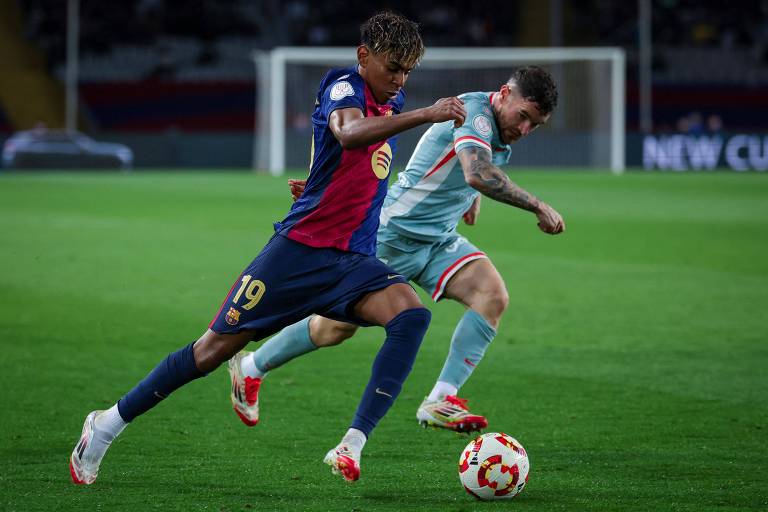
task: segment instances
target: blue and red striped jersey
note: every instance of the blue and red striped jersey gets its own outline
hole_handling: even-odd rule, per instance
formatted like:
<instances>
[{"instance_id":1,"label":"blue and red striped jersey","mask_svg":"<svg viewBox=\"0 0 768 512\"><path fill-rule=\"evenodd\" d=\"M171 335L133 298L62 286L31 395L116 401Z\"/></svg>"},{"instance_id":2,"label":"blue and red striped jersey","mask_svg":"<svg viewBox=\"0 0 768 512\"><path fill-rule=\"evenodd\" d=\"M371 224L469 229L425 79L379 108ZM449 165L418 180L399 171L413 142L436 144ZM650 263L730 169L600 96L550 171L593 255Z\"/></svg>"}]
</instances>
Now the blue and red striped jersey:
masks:
<instances>
[{"instance_id":1,"label":"blue and red striped jersey","mask_svg":"<svg viewBox=\"0 0 768 512\"><path fill-rule=\"evenodd\" d=\"M329 127L329 117L334 110L345 108L359 108L366 117L394 115L401 112L405 97L403 91L385 104L378 104L369 88L355 66L331 69L320 83L312 118L313 126L312 152L309 177L303 194L293 205L286 218L274 226L278 234L312 247L328 247L375 256L376 238L380 211L387 192L389 171L396 145L396 136L369 146L353 149L343 149Z\"/></svg>"}]
</instances>

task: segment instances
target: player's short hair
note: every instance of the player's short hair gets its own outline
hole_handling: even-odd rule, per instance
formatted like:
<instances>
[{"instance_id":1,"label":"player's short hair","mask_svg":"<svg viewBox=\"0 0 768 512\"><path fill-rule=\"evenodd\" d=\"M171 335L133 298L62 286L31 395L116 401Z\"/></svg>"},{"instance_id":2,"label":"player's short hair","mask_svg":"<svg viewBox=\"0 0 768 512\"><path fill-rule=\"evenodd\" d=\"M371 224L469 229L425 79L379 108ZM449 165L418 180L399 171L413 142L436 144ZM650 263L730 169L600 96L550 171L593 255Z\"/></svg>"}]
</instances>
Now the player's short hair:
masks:
<instances>
[{"instance_id":1,"label":"player's short hair","mask_svg":"<svg viewBox=\"0 0 768 512\"><path fill-rule=\"evenodd\" d=\"M544 115L551 113L557 105L558 97L557 87L551 75L543 68L536 66L527 66L516 69L509 81L510 84L515 84L524 99L538 103L538 110Z\"/></svg>"},{"instance_id":2,"label":"player's short hair","mask_svg":"<svg viewBox=\"0 0 768 512\"><path fill-rule=\"evenodd\" d=\"M375 14L361 25L361 44L366 45L373 53L385 53L404 67L413 68L419 62L424 53L424 45L419 32L418 24L393 11L382 11Z\"/></svg>"}]
</instances>

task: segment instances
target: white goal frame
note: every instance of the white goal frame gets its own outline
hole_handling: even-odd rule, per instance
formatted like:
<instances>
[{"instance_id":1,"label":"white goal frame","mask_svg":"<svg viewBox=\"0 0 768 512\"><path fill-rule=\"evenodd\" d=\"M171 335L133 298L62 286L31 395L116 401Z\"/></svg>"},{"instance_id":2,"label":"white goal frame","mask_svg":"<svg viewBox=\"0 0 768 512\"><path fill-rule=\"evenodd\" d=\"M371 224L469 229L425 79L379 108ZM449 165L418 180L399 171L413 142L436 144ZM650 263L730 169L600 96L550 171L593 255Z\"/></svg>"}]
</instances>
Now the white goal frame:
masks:
<instances>
[{"instance_id":1,"label":"white goal frame","mask_svg":"<svg viewBox=\"0 0 768 512\"><path fill-rule=\"evenodd\" d=\"M625 168L625 54L623 48L609 47L595 48L587 47L557 48L462 47L461 47L436 47L427 50L420 64L421 67L437 67L442 63L466 63L476 59L484 64L491 62L506 63L535 63L540 64L579 61L610 61L611 84L610 97L611 118L610 123L610 168L614 174L621 174ZM287 63L308 64L348 64L355 59L355 49L351 47L277 47L271 51L266 59L263 52L254 52L253 57L257 67L257 80L268 83L266 87L261 87L257 100L257 109L267 107L270 111L267 116L257 115L259 132L263 141L267 135L269 148L268 169L273 176L283 175L285 168L286 128L286 67ZM266 65L268 60L269 80L259 79L264 73ZM266 163L263 158L259 158L259 163ZM263 143L259 146L264 149L267 144ZM257 162L254 153L254 168Z\"/></svg>"}]
</instances>

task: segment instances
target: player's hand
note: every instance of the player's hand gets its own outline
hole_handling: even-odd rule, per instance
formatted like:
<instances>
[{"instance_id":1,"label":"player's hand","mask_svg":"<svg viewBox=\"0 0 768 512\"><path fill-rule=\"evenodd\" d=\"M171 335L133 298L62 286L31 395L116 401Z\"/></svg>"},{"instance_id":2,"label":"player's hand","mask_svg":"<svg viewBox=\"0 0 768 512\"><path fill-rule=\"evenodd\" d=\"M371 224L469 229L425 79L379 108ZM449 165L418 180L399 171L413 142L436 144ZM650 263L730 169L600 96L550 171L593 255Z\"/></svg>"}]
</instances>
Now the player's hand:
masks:
<instances>
[{"instance_id":1,"label":"player's hand","mask_svg":"<svg viewBox=\"0 0 768 512\"><path fill-rule=\"evenodd\" d=\"M480 197L482 196L477 196L468 210L464 213L462 217L465 223L466 224L471 226L475 224L480 211Z\"/></svg>"},{"instance_id":2,"label":"player's hand","mask_svg":"<svg viewBox=\"0 0 768 512\"><path fill-rule=\"evenodd\" d=\"M304 190L306 185L306 180L299 180L289 179L288 183L292 196L293 200L296 201L300 197Z\"/></svg>"},{"instance_id":3,"label":"player's hand","mask_svg":"<svg viewBox=\"0 0 768 512\"><path fill-rule=\"evenodd\" d=\"M565 229L565 223L561 215L549 205L541 201L538 208L535 213L539 221L537 225L544 232L550 234L557 234L562 233Z\"/></svg>"},{"instance_id":4,"label":"player's hand","mask_svg":"<svg viewBox=\"0 0 768 512\"><path fill-rule=\"evenodd\" d=\"M460 127L464 123L466 116L466 111L463 102L458 97L440 98L434 105L427 107L429 118L431 122L441 122L449 120L453 120L456 128Z\"/></svg>"}]
</instances>

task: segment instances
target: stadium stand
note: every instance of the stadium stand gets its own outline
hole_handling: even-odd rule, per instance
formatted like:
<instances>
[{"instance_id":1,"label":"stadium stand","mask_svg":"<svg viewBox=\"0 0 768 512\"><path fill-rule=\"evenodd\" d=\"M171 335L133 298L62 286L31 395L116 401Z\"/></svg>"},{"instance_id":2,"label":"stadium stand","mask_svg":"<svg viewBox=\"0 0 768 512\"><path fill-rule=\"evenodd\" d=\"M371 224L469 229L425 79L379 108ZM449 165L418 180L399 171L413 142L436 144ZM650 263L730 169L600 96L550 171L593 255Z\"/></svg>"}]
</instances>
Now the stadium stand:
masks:
<instances>
[{"instance_id":1,"label":"stadium stand","mask_svg":"<svg viewBox=\"0 0 768 512\"><path fill-rule=\"evenodd\" d=\"M365 18L376 5L335 1L319 3L303 0L250 2L245 0L188 3L180 0L140 0L114 3L82 2L80 79L81 127L90 132L150 133L170 130L243 134L253 129L255 77L251 53L254 49L268 50L276 46L350 46L357 43L357 22ZM697 110L704 116L717 115L729 129L747 130L762 129L765 121L757 114L768 102L761 93L768 82L768 5L759 0L725 3L713 0L653 0L654 82L654 122L661 130L674 130L679 118ZM546 21L551 3L528 0L513 3L494 0L472 4L427 0L421 2L389 1L386 5L420 21L427 46L549 46L552 42ZM637 3L602 0L577 0L562 2L563 30L560 44L567 46L623 46L627 52L627 129L636 130L638 123L637 64ZM66 0L2 0L20 6L25 42L44 53L49 75L62 82L64 74ZM25 127L16 124L5 101L5 124L0 123L0 134ZM48 115L47 124L55 126L57 121Z\"/></svg>"}]
</instances>

